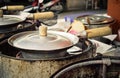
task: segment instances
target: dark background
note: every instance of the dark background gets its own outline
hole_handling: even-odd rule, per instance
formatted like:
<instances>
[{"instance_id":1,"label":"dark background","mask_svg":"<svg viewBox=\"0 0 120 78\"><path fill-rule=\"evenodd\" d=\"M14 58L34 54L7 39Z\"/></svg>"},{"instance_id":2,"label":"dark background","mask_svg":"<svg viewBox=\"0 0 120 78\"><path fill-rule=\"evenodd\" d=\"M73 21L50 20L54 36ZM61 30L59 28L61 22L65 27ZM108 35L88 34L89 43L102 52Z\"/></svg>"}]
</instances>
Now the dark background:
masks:
<instances>
[{"instance_id":1,"label":"dark background","mask_svg":"<svg viewBox=\"0 0 120 78\"><path fill-rule=\"evenodd\" d=\"M31 5L34 0L0 0L0 7L7 5L22 5L27 6ZM100 9L107 9L107 0L99 0L98 7L99 5ZM67 1L65 0L59 0L64 3L64 6L66 6ZM44 0L44 3L47 3L48 2L52 0Z\"/></svg>"},{"instance_id":2,"label":"dark background","mask_svg":"<svg viewBox=\"0 0 120 78\"><path fill-rule=\"evenodd\" d=\"M26 6L31 5L34 0L0 0L0 8L1 6L10 5L25 5ZM44 0L44 3L46 3L52 0ZM60 0L61 2L66 3L66 0Z\"/></svg>"}]
</instances>

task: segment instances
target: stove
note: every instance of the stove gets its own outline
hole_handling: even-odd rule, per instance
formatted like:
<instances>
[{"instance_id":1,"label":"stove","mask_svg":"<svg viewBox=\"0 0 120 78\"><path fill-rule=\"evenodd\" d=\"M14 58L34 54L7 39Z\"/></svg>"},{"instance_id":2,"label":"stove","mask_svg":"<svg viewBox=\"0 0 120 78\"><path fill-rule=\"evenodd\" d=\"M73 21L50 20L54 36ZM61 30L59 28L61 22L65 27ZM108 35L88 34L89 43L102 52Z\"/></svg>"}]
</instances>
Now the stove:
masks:
<instances>
[{"instance_id":1,"label":"stove","mask_svg":"<svg viewBox=\"0 0 120 78\"><path fill-rule=\"evenodd\" d=\"M66 54L66 55L59 57L61 56L57 57L49 58L44 59L46 58L41 59L43 58L36 59L34 58L27 58L23 57L22 52L22 51L11 46L7 43L7 39L4 39L4 40L0 42L0 53L1 51L0 58L0 62L1 60L0 64L2 68L1 68L0 72L0 76L3 77L7 78L9 76L13 76L16 78L19 77L17 76L21 77L21 74L23 78L26 78L26 73L30 74L29 75L29 77L27 74L27 77L33 78L33 74L37 75L37 78L40 78L45 77L43 78L49 77L56 71L66 65L80 60L88 58L92 58L92 55L93 49L91 49L87 52L81 54L75 55ZM32 74L31 73L30 71L32 71ZM38 70L37 72L35 71ZM19 73L16 72L21 72ZM18 74L16 75L13 74ZM13 73L10 73L11 72Z\"/></svg>"},{"instance_id":2,"label":"stove","mask_svg":"<svg viewBox=\"0 0 120 78\"><path fill-rule=\"evenodd\" d=\"M83 49L86 49L82 51L84 52L78 52L80 51L75 52L75 55L74 52L72 54L69 52L66 51L70 48L67 49L57 50L44 53L45 52L33 52L35 51L31 52L27 52L29 51L25 52L23 50L16 48L12 46L8 43L8 38L5 39L4 40L0 42L0 50L2 55L10 56L11 57L15 57L13 58L18 59L33 60L52 60L65 59L77 57L81 55L85 56L86 58L93 57L95 52L95 48L92 44L92 43L88 41L87 44L89 45L83 45L85 46L81 45L84 43L78 42L80 43L75 46L83 47Z\"/></svg>"}]
</instances>

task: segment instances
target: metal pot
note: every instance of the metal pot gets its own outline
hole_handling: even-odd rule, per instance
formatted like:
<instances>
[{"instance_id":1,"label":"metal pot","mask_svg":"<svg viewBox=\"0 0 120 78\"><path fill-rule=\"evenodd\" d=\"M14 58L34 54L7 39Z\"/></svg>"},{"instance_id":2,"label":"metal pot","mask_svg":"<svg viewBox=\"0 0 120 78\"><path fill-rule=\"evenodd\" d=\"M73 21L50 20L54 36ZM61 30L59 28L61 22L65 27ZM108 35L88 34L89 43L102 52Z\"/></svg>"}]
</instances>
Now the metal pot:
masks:
<instances>
[{"instance_id":1,"label":"metal pot","mask_svg":"<svg viewBox=\"0 0 120 78\"><path fill-rule=\"evenodd\" d=\"M14 35L8 39L8 43L12 46L21 50L24 58L36 58L34 59L39 58L39 59L42 58L49 58L65 56L65 55L69 53L66 50L76 45L77 46L79 46L80 50L78 52L82 53L80 52L90 49L90 47L92 44L88 41L87 40L85 41L81 39L81 40L76 36L69 33L64 32L52 31L47 31L47 36L43 37L45 36L39 36L39 32L37 31L28 31L26 32L19 33L15 35ZM80 40L80 44L79 42ZM84 44L84 48L83 46Z\"/></svg>"},{"instance_id":2,"label":"metal pot","mask_svg":"<svg viewBox=\"0 0 120 78\"><path fill-rule=\"evenodd\" d=\"M58 14L56 13L54 13L54 17L53 18L45 19L39 19L38 21L48 26L52 26L56 24L57 22ZM26 9L22 12L32 13L36 13L38 8L35 7L35 11L33 7L30 7Z\"/></svg>"},{"instance_id":3,"label":"metal pot","mask_svg":"<svg viewBox=\"0 0 120 78\"><path fill-rule=\"evenodd\" d=\"M51 57L55 56L55 57L59 56L63 55L62 56L66 54L64 51L61 51L66 49L69 48L77 43L78 43L79 39L77 36L67 33L63 32L53 31L47 31L47 35L46 37L40 36L39 37L39 32L37 31L28 31L26 32L19 33L15 35L14 35L8 39L8 43L12 46L22 50L22 53L24 53L24 55L31 53L35 54L39 54L40 52L40 56L37 57ZM33 58L35 57L33 56L32 56Z\"/></svg>"}]
</instances>

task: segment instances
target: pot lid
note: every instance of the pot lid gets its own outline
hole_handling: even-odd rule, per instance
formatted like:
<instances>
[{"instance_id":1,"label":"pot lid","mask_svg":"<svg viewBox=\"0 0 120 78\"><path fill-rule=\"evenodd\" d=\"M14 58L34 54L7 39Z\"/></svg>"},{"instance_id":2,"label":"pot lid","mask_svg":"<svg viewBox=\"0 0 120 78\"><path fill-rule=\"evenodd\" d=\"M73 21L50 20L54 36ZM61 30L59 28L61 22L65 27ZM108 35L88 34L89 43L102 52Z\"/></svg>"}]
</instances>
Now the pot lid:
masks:
<instances>
[{"instance_id":1,"label":"pot lid","mask_svg":"<svg viewBox=\"0 0 120 78\"><path fill-rule=\"evenodd\" d=\"M113 22L114 20L112 17L106 14L94 14L92 15L85 15L77 17L76 19L81 21L82 22L87 25L88 24L96 25L103 24L107 24Z\"/></svg>"},{"instance_id":2,"label":"pot lid","mask_svg":"<svg viewBox=\"0 0 120 78\"><path fill-rule=\"evenodd\" d=\"M24 21L25 19L19 17L14 15L2 15L4 16L0 17L0 26L2 26L14 24Z\"/></svg>"},{"instance_id":3,"label":"pot lid","mask_svg":"<svg viewBox=\"0 0 120 78\"><path fill-rule=\"evenodd\" d=\"M26 31L28 32L24 32L14 35L8 39L9 44L13 46L21 49L30 50L36 50L40 51L39 50L43 51L44 49L44 51L57 50L63 49L74 45L74 44L78 43L79 39L78 37L69 33L64 32L52 31L47 31L47 36L39 36L39 31Z\"/></svg>"}]
</instances>

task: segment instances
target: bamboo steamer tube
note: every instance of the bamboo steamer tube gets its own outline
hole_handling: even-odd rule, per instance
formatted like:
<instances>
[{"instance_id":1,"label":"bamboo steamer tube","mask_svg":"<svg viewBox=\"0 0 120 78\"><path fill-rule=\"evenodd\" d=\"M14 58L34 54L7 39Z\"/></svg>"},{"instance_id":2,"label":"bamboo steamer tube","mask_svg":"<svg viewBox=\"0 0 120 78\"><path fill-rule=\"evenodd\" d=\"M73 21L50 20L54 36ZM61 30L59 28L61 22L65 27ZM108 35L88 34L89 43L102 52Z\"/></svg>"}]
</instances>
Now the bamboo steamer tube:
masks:
<instances>
[{"instance_id":1,"label":"bamboo steamer tube","mask_svg":"<svg viewBox=\"0 0 120 78\"><path fill-rule=\"evenodd\" d=\"M42 12L40 13L34 13L33 16L34 19L46 19L53 18L54 17L54 13L52 12Z\"/></svg>"},{"instance_id":2,"label":"bamboo steamer tube","mask_svg":"<svg viewBox=\"0 0 120 78\"><path fill-rule=\"evenodd\" d=\"M104 36L107 35L112 34L112 29L108 26L104 26L106 27L103 27L91 29L86 30L88 38L96 37L100 36Z\"/></svg>"},{"instance_id":3,"label":"bamboo steamer tube","mask_svg":"<svg viewBox=\"0 0 120 78\"><path fill-rule=\"evenodd\" d=\"M6 6L7 8L5 9L10 10L12 11L13 10L23 10L24 8L24 6L22 5L16 5L12 6Z\"/></svg>"}]
</instances>

